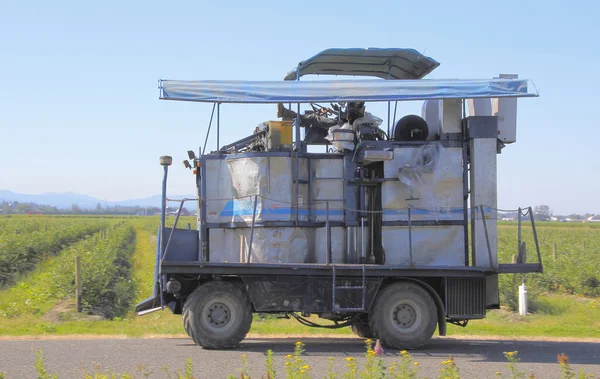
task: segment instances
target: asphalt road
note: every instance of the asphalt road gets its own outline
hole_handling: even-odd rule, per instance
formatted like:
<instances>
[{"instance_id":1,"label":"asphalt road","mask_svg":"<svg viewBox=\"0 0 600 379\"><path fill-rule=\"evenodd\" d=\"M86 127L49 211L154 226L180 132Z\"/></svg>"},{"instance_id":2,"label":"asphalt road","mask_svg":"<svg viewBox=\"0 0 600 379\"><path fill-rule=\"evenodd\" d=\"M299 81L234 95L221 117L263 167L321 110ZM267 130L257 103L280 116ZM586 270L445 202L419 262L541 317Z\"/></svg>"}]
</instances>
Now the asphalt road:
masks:
<instances>
[{"instance_id":1,"label":"asphalt road","mask_svg":"<svg viewBox=\"0 0 600 379\"><path fill-rule=\"evenodd\" d=\"M226 351L215 351L205 350L195 345L187 338L156 339L109 339L0 341L0 372L6 373L6 379L18 378L28 379L37 377L33 366L37 350L42 348L49 373L57 373L60 378L82 378L82 362L91 370L94 362L99 363L103 369L133 373L140 363L155 373L150 378L167 377L161 368L167 365L172 373L183 369L187 358L192 358L194 373L198 378L224 378L229 374L237 372L241 365L241 355L246 353L254 379L262 377L264 364L264 353L269 349L274 350L278 371L283 372L283 356L293 351L295 340L278 338L248 339L237 349ZM477 340L437 338L426 348L410 352L420 364L421 375L431 378L438 378L440 362L452 354L461 372L461 378L493 378L496 371L506 372L503 352L517 350L521 359L518 367L527 374L535 372L537 378L558 378L557 354L563 353L569 356L572 367L578 370L582 368L600 378L600 342L586 342ZM345 364L344 357L351 356L359 358L364 352L362 340L355 338L302 338L306 345L306 361L311 367L315 378L323 378L329 357L333 357L338 372L342 371ZM399 351L386 350L384 360L388 364L398 359Z\"/></svg>"}]
</instances>

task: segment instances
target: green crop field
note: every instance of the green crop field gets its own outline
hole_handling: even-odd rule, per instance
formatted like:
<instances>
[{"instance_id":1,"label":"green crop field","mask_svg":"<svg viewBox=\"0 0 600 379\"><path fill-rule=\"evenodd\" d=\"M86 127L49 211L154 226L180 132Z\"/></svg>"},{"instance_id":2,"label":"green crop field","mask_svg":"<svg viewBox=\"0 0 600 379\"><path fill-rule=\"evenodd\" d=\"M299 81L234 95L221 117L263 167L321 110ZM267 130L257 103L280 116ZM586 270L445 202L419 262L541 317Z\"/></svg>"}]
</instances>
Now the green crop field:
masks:
<instances>
[{"instance_id":1,"label":"green crop field","mask_svg":"<svg viewBox=\"0 0 600 379\"><path fill-rule=\"evenodd\" d=\"M31 270L47 256L55 255L66 246L84 238L106 226L106 222L98 219L71 218L61 217L5 217L0 219L0 287L10 284L15 282L19 275Z\"/></svg>"},{"instance_id":2,"label":"green crop field","mask_svg":"<svg viewBox=\"0 0 600 379\"><path fill-rule=\"evenodd\" d=\"M93 334L138 336L156 334L184 334L180 316L171 315L168 310L138 317L133 312L134 305L151 294L159 217L67 217L34 215L24 216L0 217L0 276L3 280L0 289L0 336L62 334ZM473 322L466 328L450 326L449 334L523 336L600 337L600 225L590 224L538 223L538 234L544 266L544 274L503 275L500 282L502 310L488 312L488 319ZM349 328L324 332L320 329L303 327L294 321L256 315L251 332L255 334L351 334ZM517 250L517 223L501 223L498 227L499 257L502 262L509 263ZM531 316L521 317L510 311L516 307L518 285L524 280L529 287ZM80 256L82 264L82 314L75 311L74 256ZM531 229L524 228L522 236L527 245L527 262L537 261ZM180 222L181 227L195 222L194 217L185 217Z\"/></svg>"},{"instance_id":3,"label":"green crop field","mask_svg":"<svg viewBox=\"0 0 600 379\"><path fill-rule=\"evenodd\" d=\"M542 259L544 266L544 273L538 274L527 274L525 278L530 291L534 294L541 293L554 293L578 295L589 297L600 297L600 225L592 223L567 224L563 223L538 223L538 237ZM498 240L499 258L503 262L510 263L512 255L517 252L517 231L516 224L500 224L498 230ZM520 275L501 275L501 288L502 302L512 308L516 308L517 295L517 287L524 278ZM527 246L527 262L536 262L537 258L531 228L523 228L522 237Z\"/></svg>"}]
</instances>

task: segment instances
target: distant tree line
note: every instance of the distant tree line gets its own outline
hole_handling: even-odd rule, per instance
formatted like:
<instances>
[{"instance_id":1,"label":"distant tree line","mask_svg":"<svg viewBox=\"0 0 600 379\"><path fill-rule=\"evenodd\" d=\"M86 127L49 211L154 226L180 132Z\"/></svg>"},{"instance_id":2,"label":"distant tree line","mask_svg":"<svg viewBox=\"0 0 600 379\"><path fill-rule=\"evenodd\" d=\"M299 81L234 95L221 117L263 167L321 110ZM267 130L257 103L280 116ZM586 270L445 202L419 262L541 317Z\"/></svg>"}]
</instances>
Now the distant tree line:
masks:
<instances>
[{"instance_id":1,"label":"distant tree line","mask_svg":"<svg viewBox=\"0 0 600 379\"><path fill-rule=\"evenodd\" d=\"M554 215L552 209L547 205L539 205L534 208L534 213L536 220L541 221L548 221L552 219ZM556 216L557 219L567 219L575 221L583 221L595 215L591 213L579 214L572 213L572 214L561 216Z\"/></svg>"},{"instance_id":2,"label":"distant tree line","mask_svg":"<svg viewBox=\"0 0 600 379\"><path fill-rule=\"evenodd\" d=\"M0 201L0 214L66 214L111 215L141 215L139 216L160 214L160 207L126 206L112 206L99 204L94 208L82 208L77 204L72 204L70 208L59 208L52 205L48 205L32 203L23 203L16 201Z\"/></svg>"}]
</instances>

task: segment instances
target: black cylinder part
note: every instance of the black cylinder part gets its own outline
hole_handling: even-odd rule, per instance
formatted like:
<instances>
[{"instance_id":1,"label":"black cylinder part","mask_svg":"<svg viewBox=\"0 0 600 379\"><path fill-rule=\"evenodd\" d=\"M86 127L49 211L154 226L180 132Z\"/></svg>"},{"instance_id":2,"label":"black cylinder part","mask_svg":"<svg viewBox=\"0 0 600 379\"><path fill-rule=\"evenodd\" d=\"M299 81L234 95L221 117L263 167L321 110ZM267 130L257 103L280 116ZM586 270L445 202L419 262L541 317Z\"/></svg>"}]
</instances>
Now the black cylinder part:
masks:
<instances>
[{"instance_id":1,"label":"black cylinder part","mask_svg":"<svg viewBox=\"0 0 600 379\"><path fill-rule=\"evenodd\" d=\"M429 129L426 121L422 118L416 115L408 115L401 118L396 124L394 128L393 134L394 140L399 141L423 141L427 139L429 133Z\"/></svg>"}]
</instances>

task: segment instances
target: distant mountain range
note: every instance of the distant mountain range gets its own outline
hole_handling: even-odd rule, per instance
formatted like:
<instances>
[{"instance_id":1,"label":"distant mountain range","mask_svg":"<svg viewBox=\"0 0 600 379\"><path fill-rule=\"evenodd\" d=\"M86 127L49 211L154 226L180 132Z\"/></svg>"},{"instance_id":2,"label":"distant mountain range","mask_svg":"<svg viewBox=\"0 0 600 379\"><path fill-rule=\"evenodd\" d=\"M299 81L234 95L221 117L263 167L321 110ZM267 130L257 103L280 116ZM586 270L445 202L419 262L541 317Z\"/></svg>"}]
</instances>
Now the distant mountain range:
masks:
<instances>
[{"instance_id":1,"label":"distant mountain range","mask_svg":"<svg viewBox=\"0 0 600 379\"><path fill-rule=\"evenodd\" d=\"M23 194L5 190L0 190L0 201L6 201L10 202L15 201L22 203L34 203L42 205L51 205L61 209L66 208L70 208L73 204L77 204L81 208L85 208L90 209L95 208L99 203L102 207L107 206L129 206L152 207L161 207L161 195L156 195L145 198L135 199L113 202L106 202L103 200L86 195L69 192L53 193L51 192L39 194ZM184 197L189 198L196 197L193 195L169 195L170 198L179 199ZM186 208L193 207L190 203L186 203Z\"/></svg>"}]
</instances>

